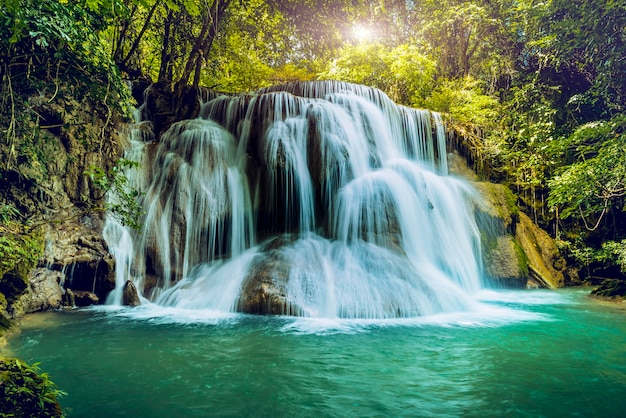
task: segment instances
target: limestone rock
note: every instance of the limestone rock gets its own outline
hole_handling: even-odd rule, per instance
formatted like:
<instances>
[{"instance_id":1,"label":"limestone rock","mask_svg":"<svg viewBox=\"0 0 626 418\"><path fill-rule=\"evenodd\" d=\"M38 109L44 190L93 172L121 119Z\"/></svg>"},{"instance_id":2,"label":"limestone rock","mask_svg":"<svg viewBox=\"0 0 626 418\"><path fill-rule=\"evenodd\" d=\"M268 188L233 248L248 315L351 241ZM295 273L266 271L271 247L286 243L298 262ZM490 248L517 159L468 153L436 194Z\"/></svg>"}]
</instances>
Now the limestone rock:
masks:
<instances>
[{"instance_id":1,"label":"limestone rock","mask_svg":"<svg viewBox=\"0 0 626 418\"><path fill-rule=\"evenodd\" d=\"M75 303L76 307L83 307L88 306L95 305L99 303L99 299L97 295L91 292L87 291L74 291Z\"/></svg>"},{"instance_id":2,"label":"limestone rock","mask_svg":"<svg viewBox=\"0 0 626 418\"><path fill-rule=\"evenodd\" d=\"M141 303L136 286L134 285L132 281L128 280L125 284L123 290L122 300L122 304L126 306L137 306L141 305Z\"/></svg>"},{"instance_id":3,"label":"limestone rock","mask_svg":"<svg viewBox=\"0 0 626 418\"><path fill-rule=\"evenodd\" d=\"M500 287L509 287L520 288L526 286L528 275L528 270L525 262L526 258L513 235L519 218L519 211L516 206L514 197L508 188L503 185L484 182L473 183L479 194L475 210L477 224L481 232L481 237L485 266L485 272L491 284Z\"/></svg>"},{"instance_id":4,"label":"limestone rock","mask_svg":"<svg viewBox=\"0 0 626 418\"><path fill-rule=\"evenodd\" d=\"M523 260L520 259L521 255L517 244L511 235L500 235L494 239L495 245L486 252L485 257L485 268L487 276L498 286L517 288L524 287L528 272L524 270Z\"/></svg>"},{"instance_id":5,"label":"limestone rock","mask_svg":"<svg viewBox=\"0 0 626 418\"><path fill-rule=\"evenodd\" d=\"M617 279L607 279L602 282L600 286L595 289L591 292L591 296L600 299L619 301L626 299L626 281Z\"/></svg>"},{"instance_id":6,"label":"limestone rock","mask_svg":"<svg viewBox=\"0 0 626 418\"><path fill-rule=\"evenodd\" d=\"M94 216L85 216L76 221L64 223L48 230L46 234L46 244L42 263L50 270L62 273L61 282L65 288L70 288L76 291L88 291L93 292L103 301L110 291L115 288L115 263L101 234L103 224L102 220Z\"/></svg>"},{"instance_id":7,"label":"limestone rock","mask_svg":"<svg viewBox=\"0 0 626 418\"><path fill-rule=\"evenodd\" d=\"M555 242L548 234L532 222L528 216L518 210L512 192L504 185L488 183L474 183L479 192L481 199L476 208L477 219L481 232L485 257L485 269L488 276L496 285L512 287L534 286L556 288L564 286L564 272L567 268L565 260L560 254Z\"/></svg>"},{"instance_id":8,"label":"limestone rock","mask_svg":"<svg viewBox=\"0 0 626 418\"><path fill-rule=\"evenodd\" d=\"M60 308L62 306L63 290L59 284L61 280L62 276L61 272L49 270L44 268L36 268L29 281L29 292L21 299L24 307L25 313L30 313L34 312Z\"/></svg>"},{"instance_id":9,"label":"limestone rock","mask_svg":"<svg viewBox=\"0 0 626 418\"><path fill-rule=\"evenodd\" d=\"M560 254L555 242L546 232L533 223L529 217L523 213L520 213L520 221L517 227L515 236L528 259L528 263L529 269L532 275L546 286L552 288L563 287L565 281L563 273L566 264L563 258Z\"/></svg>"},{"instance_id":10,"label":"limestone rock","mask_svg":"<svg viewBox=\"0 0 626 418\"><path fill-rule=\"evenodd\" d=\"M270 243L266 252L259 254L253 261L248 274L244 281L238 304L238 311L254 314L274 314L278 315L285 314L292 309L288 304L286 298L286 288L289 278L289 261L284 259L284 252L280 251L280 245L284 243L282 238Z\"/></svg>"}]
</instances>

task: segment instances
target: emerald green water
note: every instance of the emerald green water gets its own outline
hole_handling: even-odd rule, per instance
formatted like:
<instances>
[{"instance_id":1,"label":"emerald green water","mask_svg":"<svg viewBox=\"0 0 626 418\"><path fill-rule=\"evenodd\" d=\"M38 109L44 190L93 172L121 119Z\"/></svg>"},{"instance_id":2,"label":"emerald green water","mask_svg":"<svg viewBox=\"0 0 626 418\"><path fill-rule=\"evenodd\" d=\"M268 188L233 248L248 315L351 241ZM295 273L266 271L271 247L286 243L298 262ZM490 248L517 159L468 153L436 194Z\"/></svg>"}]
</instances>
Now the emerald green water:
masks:
<instances>
[{"instance_id":1,"label":"emerald green water","mask_svg":"<svg viewBox=\"0 0 626 418\"><path fill-rule=\"evenodd\" d=\"M11 341L4 353L32 361L37 361L68 394L61 402L72 417L279 416L547 416L622 416L626 410L626 309L588 299L584 290L489 292L482 295L482 308L476 312L398 321L337 321L230 315L149 307L135 309L104 308L32 315L24 321L22 333Z\"/></svg>"}]
</instances>

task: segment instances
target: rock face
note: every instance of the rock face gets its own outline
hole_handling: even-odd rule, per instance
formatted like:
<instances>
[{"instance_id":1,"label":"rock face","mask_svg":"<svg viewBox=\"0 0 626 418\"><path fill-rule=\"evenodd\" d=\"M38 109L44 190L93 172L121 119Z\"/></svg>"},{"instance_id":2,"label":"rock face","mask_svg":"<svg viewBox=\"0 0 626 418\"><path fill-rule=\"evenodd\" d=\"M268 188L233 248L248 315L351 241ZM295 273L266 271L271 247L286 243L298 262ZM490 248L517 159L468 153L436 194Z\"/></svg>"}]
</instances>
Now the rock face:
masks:
<instances>
[{"instance_id":1,"label":"rock face","mask_svg":"<svg viewBox=\"0 0 626 418\"><path fill-rule=\"evenodd\" d=\"M528 276L528 270L523 252L514 238L515 230L519 216L519 211L515 205L513 195L505 186L486 182L475 182L474 186L480 194L480 201L476 210L477 222L481 231L482 244L485 263L485 272L490 282L497 287L525 287Z\"/></svg>"},{"instance_id":2,"label":"rock face","mask_svg":"<svg viewBox=\"0 0 626 418\"><path fill-rule=\"evenodd\" d=\"M78 221L64 224L57 228L50 229L46 236L47 240L42 263L50 271L61 275L60 282L65 289L71 289L75 291L86 291L94 293L101 300L105 300L108 293L115 288L115 263L101 234L103 224L101 220L94 216L85 216Z\"/></svg>"},{"instance_id":3,"label":"rock face","mask_svg":"<svg viewBox=\"0 0 626 418\"><path fill-rule=\"evenodd\" d=\"M63 302L63 290L60 283L63 278L62 272L50 270L43 268L36 268L29 281L29 291L22 297L21 302L24 312L27 313L61 308Z\"/></svg>"},{"instance_id":4,"label":"rock face","mask_svg":"<svg viewBox=\"0 0 626 418\"><path fill-rule=\"evenodd\" d=\"M75 305L78 307L84 307L98 304L99 300L98 296L91 292L85 291L74 291Z\"/></svg>"},{"instance_id":5,"label":"rock face","mask_svg":"<svg viewBox=\"0 0 626 418\"><path fill-rule=\"evenodd\" d=\"M547 287L554 288L563 287L565 282L563 271L566 267L566 263L564 259L560 254L555 242L546 232L533 223L529 217L523 213L520 213L520 221L516 229L515 238L520 245L527 259L529 274L530 278L538 282L541 287Z\"/></svg>"},{"instance_id":6,"label":"rock face","mask_svg":"<svg viewBox=\"0 0 626 418\"><path fill-rule=\"evenodd\" d=\"M607 279L602 282L600 286L595 289L591 292L591 296L600 299L615 301L621 301L626 300L626 281L617 279Z\"/></svg>"},{"instance_id":7,"label":"rock face","mask_svg":"<svg viewBox=\"0 0 626 418\"><path fill-rule=\"evenodd\" d=\"M478 222L481 228L486 272L490 281L497 287L544 287L555 288L564 286L565 260L559 253L554 240L544 231L533 223L526 215L516 208L514 195L503 185L482 182L474 184L481 196L482 201L478 208Z\"/></svg>"},{"instance_id":8,"label":"rock face","mask_svg":"<svg viewBox=\"0 0 626 418\"><path fill-rule=\"evenodd\" d=\"M0 206L13 209L19 215L10 220L24 231L41 235L41 245L37 248L39 260L29 267L21 284L4 274L0 281L12 285L5 290L9 295L4 304L0 303L0 315L13 319L30 312L60 308L65 289L73 289L94 292L101 299L113 286L112 279L114 263L102 238L102 214L92 208L104 206L104 193L87 173L96 169L108 173L121 154L123 142L118 129L122 116L118 108L110 102L116 100L112 90L107 104L92 90L61 77L50 80L49 88L45 86L47 79L38 79L35 73L32 78L24 78L14 87L18 105L13 111L21 133L13 145L0 144L0 155L4 162L1 169ZM21 249L33 253L33 245L24 245ZM28 224L22 224L24 219L28 219Z\"/></svg>"},{"instance_id":9,"label":"rock face","mask_svg":"<svg viewBox=\"0 0 626 418\"><path fill-rule=\"evenodd\" d=\"M132 281L128 280L125 284L123 290L122 300L122 304L126 306L139 306L141 303L136 286L134 285Z\"/></svg>"},{"instance_id":10,"label":"rock face","mask_svg":"<svg viewBox=\"0 0 626 418\"><path fill-rule=\"evenodd\" d=\"M253 314L268 314L283 315L288 313L292 307L288 306L286 298L286 289L289 278L289 263L283 259L284 253L278 248L286 242L282 239L278 239L269 245L271 248L256 257L253 261L248 274L244 281L237 309L242 312Z\"/></svg>"}]
</instances>

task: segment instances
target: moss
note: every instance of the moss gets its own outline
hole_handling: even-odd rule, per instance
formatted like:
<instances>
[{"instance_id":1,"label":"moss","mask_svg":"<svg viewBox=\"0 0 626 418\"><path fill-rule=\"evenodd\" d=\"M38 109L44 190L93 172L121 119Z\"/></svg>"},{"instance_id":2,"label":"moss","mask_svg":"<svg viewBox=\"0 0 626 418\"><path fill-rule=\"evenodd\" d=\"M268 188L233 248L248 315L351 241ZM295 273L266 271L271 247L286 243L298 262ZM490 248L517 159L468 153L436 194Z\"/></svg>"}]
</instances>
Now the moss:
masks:
<instances>
[{"instance_id":1,"label":"moss","mask_svg":"<svg viewBox=\"0 0 626 418\"><path fill-rule=\"evenodd\" d=\"M5 315L0 314L0 335L2 335L4 331L9 329L13 326L13 322L9 319L4 316Z\"/></svg>"},{"instance_id":2,"label":"moss","mask_svg":"<svg viewBox=\"0 0 626 418\"><path fill-rule=\"evenodd\" d=\"M9 223L0 227L0 293L2 296L0 299L0 311L4 311L8 306L16 301L28 288L28 277L30 272L36 265L43 252L44 239L40 231L28 233L23 233L23 226L13 223Z\"/></svg>"},{"instance_id":3,"label":"moss","mask_svg":"<svg viewBox=\"0 0 626 418\"><path fill-rule=\"evenodd\" d=\"M526 278L529 274L529 259L520 243L515 239L513 239L514 247L515 251L517 255L518 263L520 269Z\"/></svg>"},{"instance_id":4,"label":"moss","mask_svg":"<svg viewBox=\"0 0 626 418\"><path fill-rule=\"evenodd\" d=\"M603 299L617 300L621 300L626 298L626 281L617 279L608 279L604 280L600 286L591 292L592 296Z\"/></svg>"},{"instance_id":5,"label":"moss","mask_svg":"<svg viewBox=\"0 0 626 418\"><path fill-rule=\"evenodd\" d=\"M506 204L508 210L511 216L514 225L519 219L519 208L517 205L517 198L511 190L507 187L502 187Z\"/></svg>"}]
</instances>

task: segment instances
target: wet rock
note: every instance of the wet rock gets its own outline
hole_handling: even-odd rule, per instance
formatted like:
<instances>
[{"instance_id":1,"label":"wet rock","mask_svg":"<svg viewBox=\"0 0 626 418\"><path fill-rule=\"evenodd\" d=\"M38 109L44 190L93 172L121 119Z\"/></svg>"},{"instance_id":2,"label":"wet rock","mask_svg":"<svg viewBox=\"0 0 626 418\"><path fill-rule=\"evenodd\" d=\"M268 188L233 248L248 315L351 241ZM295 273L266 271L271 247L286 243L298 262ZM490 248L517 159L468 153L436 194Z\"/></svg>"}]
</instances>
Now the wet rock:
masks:
<instances>
[{"instance_id":1,"label":"wet rock","mask_svg":"<svg viewBox=\"0 0 626 418\"><path fill-rule=\"evenodd\" d=\"M484 261L485 273L491 285L499 287L505 287L522 288L526 286L528 275L528 270L523 252L513 235L519 218L519 211L515 203L515 199L507 186L485 182L478 182L473 184L479 194L479 198L476 202L475 215L478 227L481 233L481 239Z\"/></svg>"},{"instance_id":2,"label":"wet rock","mask_svg":"<svg viewBox=\"0 0 626 418\"><path fill-rule=\"evenodd\" d=\"M74 292L70 289L66 289L64 294L63 297L63 302L64 306L71 307L77 306L76 305Z\"/></svg>"},{"instance_id":3,"label":"wet rock","mask_svg":"<svg viewBox=\"0 0 626 418\"><path fill-rule=\"evenodd\" d=\"M544 231L532 222L529 217L518 209L515 202L515 197L505 185L486 183L475 183L474 185L480 193L481 201L477 203L476 218L481 233L486 273L493 285L507 287L521 287L534 286L554 288L562 287L565 282L564 273L568 268L553 239Z\"/></svg>"},{"instance_id":4,"label":"wet rock","mask_svg":"<svg viewBox=\"0 0 626 418\"><path fill-rule=\"evenodd\" d=\"M134 285L132 281L128 280L125 284L123 290L122 300L122 304L126 306L137 306L141 305L141 303L136 286Z\"/></svg>"},{"instance_id":5,"label":"wet rock","mask_svg":"<svg viewBox=\"0 0 626 418\"><path fill-rule=\"evenodd\" d=\"M29 281L29 290L26 295L22 298L25 313L29 313L53 309L57 309L62 306L63 298L63 290L59 284L62 278L61 272L40 268L36 268Z\"/></svg>"},{"instance_id":6,"label":"wet rock","mask_svg":"<svg viewBox=\"0 0 626 418\"><path fill-rule=\"evenodd\" d=\"M237 308L241 312L253 314L266 314L281 315L298 311L297 307L292 307L287 303L286 294L287 284L289 280L290 264L289 260L285 259L285 253L281 250L281 246L289 242L289 237L280 237L269 243L266 247L266 252L258 255L253 261L248 274L244 280Z\"/></svg>"},{"instance_id":7,"label":"wet rock","mask_svg":"<svg viewBox=\"0 0 626 418\"><path fill-rule=\"evenodd\" d=\"M80 307L84 307L98 304L100 300L97 295L91 292L87 291L74 291L75 302L75 306Z\"/></svg>"},{"instance_id":8,"label":"wet rock","mask_svg":"<svg viewBox=\"0 0 626 418\"><path fill-rule=\"evenodd\" d=\"M525 267L524 259L519 247L512 236L508 235L502 235L495 238L492 245L485 255L485 267L486 273L490 280L499 287L516 288L521 288L526 286L526 278L528 275L528 271L524 269Z\"/></svg>"},{"instance_id":9,"label":"wet rock","mask_svg":"<svg viewBox=\"0 0 626 418\"><path fill-rule=\"evenodd\" d=\"M566 267L566 264L558 249L554 240L543 230L533 223L529 217L521 212L519 216L520 221L516 229L515 237L527 258L530 272L543 283L546 287L555 288L563 287L565 282L563 271Z\"/></svg>"},{"instance_id":10,"label":"wet rock","mask_svg":"<svg viewBox=\"0 0 626 418\"><path fill-rule=\"evenodd\" d=\"M607 279L602 282L599 287L598 287L591 292L591 296L599 299L614 300L618 301L626 299L626 281L617 279Z\"/></svg>"},{"instance_id":11,"label":"wet rock","mask_svg":"<svg viewBox=\"0 0 626 418\"><path fill-rule=\"evenodd\" d=\"M62 276L61 280L65 288L70 288L76 291L80 290L93 292L103 301L110 291L115 288L115 261L109 252L101 233L103 226L102 220L95 216L88 216L73 222L68 222L47 231L46 238L46 246L43 259L41 263L52 271L60 272Z\"/></svg>"}]
</instances>

